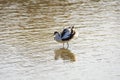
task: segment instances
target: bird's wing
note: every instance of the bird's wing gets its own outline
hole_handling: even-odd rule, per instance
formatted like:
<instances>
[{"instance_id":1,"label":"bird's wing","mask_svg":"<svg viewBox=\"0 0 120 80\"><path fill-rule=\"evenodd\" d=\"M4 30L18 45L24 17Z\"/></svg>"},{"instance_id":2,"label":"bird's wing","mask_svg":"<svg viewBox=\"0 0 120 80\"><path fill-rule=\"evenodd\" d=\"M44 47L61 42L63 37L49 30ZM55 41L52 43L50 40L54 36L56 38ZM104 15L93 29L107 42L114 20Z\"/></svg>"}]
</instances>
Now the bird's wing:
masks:
<instances>
[{"instance_id":1,"label":"bird's wing","mask_svg":"<svg viewBox=\"0 0 120 80\"><path fill-rule=\"evenodd\" d=\"M71 30L68 28L67 28L63 29L63 31L61 33L61 38L67 36L71 33Z\"/></svg>"},{"instance_id":2,"label":"bird's wing","mask_svg":"<svg viewBox=\"0 0 120 80\"><path fill-rule=\"evenodd\" d=\"M72 39L75 34L75 31L70 32L72 33L67 34L62 37L62 40L68 40Z\"/></svg>"},{"instance_id":3,"label":"bird's wing","mask_svg":"<svg viewBox=\"0 0 120 80\"><path fill-rule=\"evenodd\" d=\"M64 39L69 37L70 36L70 32L65 32L63 36L60 38Z\"/></svg>"},{"instance_id":4,"label":"bird's wing","mask_svg":"<svg viewBox=\"0 0 120 80\"><path fill-rule=\"evenodd\" d=\"M61 39L65 34L65 28L61 33Z\"/></svg>"}]
</instances>

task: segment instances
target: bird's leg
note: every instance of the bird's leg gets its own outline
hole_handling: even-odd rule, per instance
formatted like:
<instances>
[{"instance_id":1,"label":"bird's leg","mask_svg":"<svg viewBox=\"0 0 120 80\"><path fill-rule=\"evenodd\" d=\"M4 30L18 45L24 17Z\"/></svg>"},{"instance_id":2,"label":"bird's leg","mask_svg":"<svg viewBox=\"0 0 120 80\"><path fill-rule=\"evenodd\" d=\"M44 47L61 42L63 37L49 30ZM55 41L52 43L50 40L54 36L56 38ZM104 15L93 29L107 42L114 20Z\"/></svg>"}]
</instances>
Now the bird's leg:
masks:
<instances>
[{"instance_id":1,"label":"bird's leg","mask_svg":"<svg viewBox=\"0 0 120 80\"><path fill-rule=\"evenodd\" d=\"M67 41L67 48L69 48L69 43Z\"/></svg>"}]
</instances>

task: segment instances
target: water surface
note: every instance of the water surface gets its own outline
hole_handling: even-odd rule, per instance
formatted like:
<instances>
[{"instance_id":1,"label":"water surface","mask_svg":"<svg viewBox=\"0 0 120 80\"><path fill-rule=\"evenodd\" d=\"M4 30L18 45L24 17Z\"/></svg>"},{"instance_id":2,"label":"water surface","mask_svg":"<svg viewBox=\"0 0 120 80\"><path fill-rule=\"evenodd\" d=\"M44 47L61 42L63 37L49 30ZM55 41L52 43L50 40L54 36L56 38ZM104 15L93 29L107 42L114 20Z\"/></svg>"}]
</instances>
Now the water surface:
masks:
<instances>
[{"instance_id":1,"label":"water surface","mask_svg":"<svg viewBox=\"0 0 120 80\"><path fill-rule=\"evenodd\" d=\"M51 1L43 0L45 1L35 0L0 0L0 58L0 79L3 80L68 80L119 80L120 78L120 0L75 0L77 1L71 0L55 0ZM54 31L61 31L65 27L73 26L73 24L79 33L79 37L73 40L69 43L70 45L69 49L62 48L62 44L60 44L54 41L53 36Z\"/></svg>"}]
</instances>

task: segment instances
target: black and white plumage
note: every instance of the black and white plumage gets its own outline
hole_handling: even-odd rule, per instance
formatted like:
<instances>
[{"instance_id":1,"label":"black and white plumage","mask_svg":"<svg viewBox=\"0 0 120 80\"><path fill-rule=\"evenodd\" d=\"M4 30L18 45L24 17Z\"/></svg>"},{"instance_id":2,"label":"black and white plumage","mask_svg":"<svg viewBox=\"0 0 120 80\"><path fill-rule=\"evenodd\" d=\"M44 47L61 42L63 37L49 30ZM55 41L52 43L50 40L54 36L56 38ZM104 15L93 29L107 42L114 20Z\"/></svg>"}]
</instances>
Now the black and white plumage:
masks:
<instances>
[{"instance_id":1,"label":"black and white plumage","mask_svg":"<svg viewBox=\"0 0 120 80\"><path fill-rule=\"evenodd\" d=\"M69 43L68 42L72 39L74 39L72 38L76 35L76 31L74 30L74 26L72 27L70 27L63 29L64 30L60 33L56 31L54 32L55 38L54 36L54 40L58 42L63 43L63 47L64 47L64 43L67 43L67 49L69 47Z\"/></svg>"}]
</instances>

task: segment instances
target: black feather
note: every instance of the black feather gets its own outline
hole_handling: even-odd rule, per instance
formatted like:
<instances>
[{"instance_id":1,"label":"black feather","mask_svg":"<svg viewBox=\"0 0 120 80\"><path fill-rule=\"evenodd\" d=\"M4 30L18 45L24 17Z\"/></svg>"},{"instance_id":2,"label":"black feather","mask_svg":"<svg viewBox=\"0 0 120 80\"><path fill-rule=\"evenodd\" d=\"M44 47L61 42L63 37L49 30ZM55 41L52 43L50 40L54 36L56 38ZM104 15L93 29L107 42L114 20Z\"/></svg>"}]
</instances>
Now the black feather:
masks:
<instances>
[{"instance_id":1,"label":"black feather","mask_svg":"<svg viewBox=\"0 0 120 80\"><path fill-rule=\"evenodd\" d=\"M61 40L65 41L69 40L73 38L75 34L75 32L72 28L71 30L71 34L69 35L70 36Z\"/></svg>"}]
</instances>

